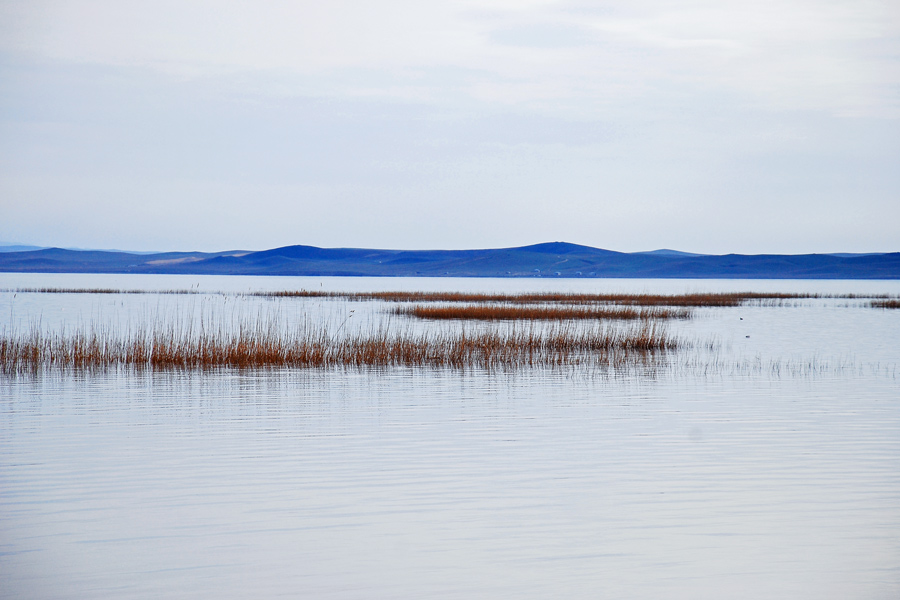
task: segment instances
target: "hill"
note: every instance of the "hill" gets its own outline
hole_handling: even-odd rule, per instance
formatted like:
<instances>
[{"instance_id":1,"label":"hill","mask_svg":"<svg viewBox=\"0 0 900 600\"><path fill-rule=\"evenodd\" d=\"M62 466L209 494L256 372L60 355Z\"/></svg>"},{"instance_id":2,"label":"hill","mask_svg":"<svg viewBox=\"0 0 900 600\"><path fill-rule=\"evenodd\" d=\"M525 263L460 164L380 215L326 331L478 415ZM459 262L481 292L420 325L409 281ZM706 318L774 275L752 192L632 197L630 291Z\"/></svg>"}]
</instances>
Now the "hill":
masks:
<instances>
[{"instance_id":1,"label":"hill","mask_svg":"<svg viewBox=\"0 0 900 600\"><path fill-rule=\"evenodd\" d=\"M109 251L83 251L54 248L0 253L0 272L109 273L254 275L304 276L552 277L691 278L834 279L900 279L900 253L864 254L754 255L699 255L670 250L632 253L623 253L562 242L553 242L513 248L470 250L394 250L347 248L325 248L297 245L256 252L232 251L215 253L181 252L143 254Z\"/></svg>"}]
</instances>

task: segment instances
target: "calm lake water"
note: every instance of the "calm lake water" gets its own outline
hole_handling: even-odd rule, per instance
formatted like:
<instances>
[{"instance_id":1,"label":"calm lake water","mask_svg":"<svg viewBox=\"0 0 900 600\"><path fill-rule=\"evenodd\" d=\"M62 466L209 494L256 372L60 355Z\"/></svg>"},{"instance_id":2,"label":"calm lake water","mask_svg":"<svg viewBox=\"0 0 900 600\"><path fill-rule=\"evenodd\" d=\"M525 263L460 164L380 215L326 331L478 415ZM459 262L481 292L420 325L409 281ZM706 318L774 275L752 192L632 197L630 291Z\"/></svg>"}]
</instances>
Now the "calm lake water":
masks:
<instances>
[{"instance_id":1,"label":"calm lake water","mask_svg":"<svg viewBox=\"0 0 900 600\"><path fill-rule=\"evenodd\" d=\"M306 371L293 370L0 375L0 596L7 598L307 597L312 598L900 598L900 310L871 309L863 299L790 300L782 305L697 310L693 319L669 324L672 333L696 342L651 376L570 369L521 369L503 372L414 369ZM286 323L313 322L364 330L387 319L383 303L312 299L277 300L236 296L240 292L281 289L638 292L752 291L900 294L900 282L812 281L281 278L0 274L0 288L75 287L222 292L189 296L0 293L0 329L50 328L102 323L118 327L174 314L186 319L278 314ZM393 318L394 327L424 327Z\"/></svg>"}]
</instances>

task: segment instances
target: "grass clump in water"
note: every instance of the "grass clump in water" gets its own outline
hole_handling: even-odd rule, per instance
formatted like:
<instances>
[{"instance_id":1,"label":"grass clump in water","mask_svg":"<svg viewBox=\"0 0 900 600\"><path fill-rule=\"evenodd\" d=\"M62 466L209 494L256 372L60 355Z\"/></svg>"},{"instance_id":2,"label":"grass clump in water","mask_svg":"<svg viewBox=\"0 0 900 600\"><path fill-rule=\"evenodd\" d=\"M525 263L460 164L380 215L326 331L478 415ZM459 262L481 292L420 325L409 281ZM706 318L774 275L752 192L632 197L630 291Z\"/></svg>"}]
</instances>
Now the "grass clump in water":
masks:
<instances>
[{"instance_id":1,"label":"grass clump in water","mask_svg":"<svg viewBox=\"0 0 900 600\"><path fill-rule=\"evenodd\" d=\"M900 300L877 300L870 303L873 308L892 309L900 309Z\"/></svg>"},{"instance_id":2,"label":"grass clump in water","mask_svg":"<svg viewBox=\"0 0 900 600\"><path fill-rule=\"evenodd\" d=\"M584 304L610 304L636 306L705 307L734 307L753 302L770 304L795 299L839 298L852 299L897 299L886 295L868 295L848 294L826 295L812 293L744 292L675 294L642 294L564 293L551 292L506 294L500 293L436 292L410 291L348 292L300 289L302 290L258 291L233 294L239 296L278 298L322 298L395 302L443 302L536 304L541 303ZM4 292L28 293L95 294L212 294L231 295L224 292L176 289L164 290L134 290L99 288L23 288L0 290Z\"/></svg>"},{"instance_id":3,"label":"grass clump in water","mask_svg":"<svg viewBox=\"0 0 900 600\"><path fill-rule=\"evenodd\" d=\"M392 332L385 329L336 337L323 328L300 327L288 332L273 319L254 322L242 322L234 330L183 327L176 324L139 327L122 334L100 327L83 327L70 332L45 332L35 329L25 333L0 334L0 370L7 373L48 369L88 369L126 367L160 369L187 369L285 367L304 368L418 366L457 368L492 368L534 366L559 366L591 363L621 366L644 363L656 353L677 349L681 343L656 323L645 323L638 327L575 327L523 328L506 331L482 331Z\"/></svg>"},{"instance_id":4,"label":"grass clump in water","mask_svg":"<svg viewBox=\"0 0 900 600\"><path fill-rule=\"evenodd\" d=\"M611 304L641 306L675 306L690 307L713 306L728 307L737 306L750 301L779 300L820 297L814 294L763 293L744 292L738 293L656 294L554 293L556 292L507 294L448 292L397 291L377 292L337 292L306 290L295 291L256 292L252 295L271 297L293 297L304 298L325 297L358 300L376 300L388 302L424 302L517 303L531 304L546 303L577 304Z\"/></svg>"},{"instance_id":5,"label":"grass clump in water","mask_svg":"<svg viewBox=\"0 0 900 600\"><path fill-rule=\"evenodd\" d=\"M685 319L690 318L691 314L690 310L653 307L641 307L637 308L627 307L617 308L590 306L577 308L570 306L548 306L531 307L490 304L480 304L471 306L425 306L419 305L398 308L393 311L394 314L429 320L476 320L489 321L512 320L622 320Z\"/></svg>"}]
</instances>

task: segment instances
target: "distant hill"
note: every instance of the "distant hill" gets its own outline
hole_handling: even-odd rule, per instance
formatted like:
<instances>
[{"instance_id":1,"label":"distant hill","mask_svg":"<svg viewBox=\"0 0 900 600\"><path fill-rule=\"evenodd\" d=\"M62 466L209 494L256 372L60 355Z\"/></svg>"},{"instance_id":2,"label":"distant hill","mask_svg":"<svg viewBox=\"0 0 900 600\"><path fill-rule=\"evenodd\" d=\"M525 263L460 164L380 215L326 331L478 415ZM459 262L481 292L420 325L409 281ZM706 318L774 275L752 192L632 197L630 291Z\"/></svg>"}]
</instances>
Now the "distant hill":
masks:
<instances>
[{"instance_id":1,"label":"distant hill","mask_svg":"<svg viewBox=\"0 0 900 600\"><path fill-rule=\"evenodd\" d=\"M680 257L697 256L705 256L701 254L691 253L668 249L658 249L658 250L639 252L635 254L644 254L664 256Z\"/></svg>"},{"instance_id":2,"label":"distant hill","mask_svg":"<svg viewBox=\"0 0 900 600\"><path fill-rule=\"evenodd\" d=\"M83 251L54 248L0 253L0 272L112 273L313 276L544 277L588 278L601 277L640 278L752 278L775 279L900 279L900 253L868 254L748 255L700 255L668 250L632 253L623 253L562 242L553 242L513 248L470 250L397 250L342 248L336 249L297 245L256 252L230 251L216 253L178 252L143 254L109 251Z\"/></svg>"},{"instance_id":3,"label":"distant hill","mask_svg":"<svg viewBox=\"0 0 900 600\"><path fill-rule=\"evenodd\" d=\"M11 252L18 252L36 250L41 249L44 247L36 246L13 244L0 244L0 253Z\"/></svg>"}]
</instances>

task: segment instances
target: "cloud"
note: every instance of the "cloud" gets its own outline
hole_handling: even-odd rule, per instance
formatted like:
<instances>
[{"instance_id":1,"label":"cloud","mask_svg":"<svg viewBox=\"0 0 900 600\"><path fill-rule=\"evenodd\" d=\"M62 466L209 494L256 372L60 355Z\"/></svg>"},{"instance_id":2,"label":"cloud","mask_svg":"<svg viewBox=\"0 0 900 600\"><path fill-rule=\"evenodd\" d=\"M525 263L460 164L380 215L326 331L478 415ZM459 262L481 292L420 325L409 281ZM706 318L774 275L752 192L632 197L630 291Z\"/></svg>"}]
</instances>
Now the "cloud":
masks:
<instances>
[{"instance_id":1,"label":"cloud","mask_svg":"<svg viewBox=\"0 0 900 600\"><path fill-rule=\"evenodd\" d=\"M345 2L125 1L0 0L0 206L0 238L45 244L145 248L260 248L292 243L402 247L484 247L560 239L625 250L667 247L704 252L896 250L900 153L898 13L892 2L784 2L616 1L599 5L572 1Z\"/></svg>"},{"instance_id":2,"label":"cloud","mask_svg":"<svg viewBox=\"0 0 900 600\"><path fill-rule=\"evenodd\" d=\"M320 89L336 95L362 95L439 100L449 97L545 110L556 100L586 112L675 86L742 94L746 103L778 109L816 109L851 115L898 116L897 87L900 81L896 55L900 49L900 20L892 2L731 1L685 2L623 1L607 3L598 11L570 2L420 2L389 0L378 2L259 2L191 0L146 2L31 0L3 4L2 46L7 53L65 62L147 68L186 78L263 73L299 95ZM430 70L443 73L453 69L488 74L482 81L463 83L424 76Z\"/></svg>"}]
</instances>

